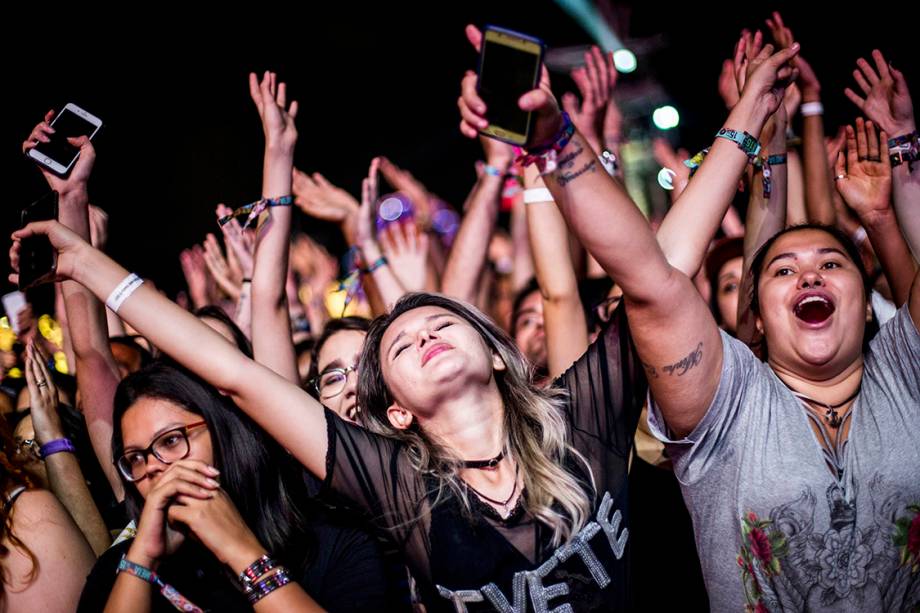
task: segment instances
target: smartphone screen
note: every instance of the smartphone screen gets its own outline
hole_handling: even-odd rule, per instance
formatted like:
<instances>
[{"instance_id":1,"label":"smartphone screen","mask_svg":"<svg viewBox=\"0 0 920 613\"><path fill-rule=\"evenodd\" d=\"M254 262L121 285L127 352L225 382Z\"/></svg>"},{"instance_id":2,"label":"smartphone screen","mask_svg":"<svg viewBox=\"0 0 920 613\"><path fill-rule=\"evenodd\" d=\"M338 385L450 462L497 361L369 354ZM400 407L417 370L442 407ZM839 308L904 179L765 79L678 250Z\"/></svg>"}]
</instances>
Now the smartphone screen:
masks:
<instances>
[{"instance_id":1,"label":"smartphone screen","mask_svg":"<svg viewBox=\"0 0 920 613\"><path fill-rule=\"evenodd\" d=\"M530 114L519 108L518 101L523 94L535 88L538 82L540 66L542 59L542 44L534 38L504 30L488 27L484 34L481 54L478 87L479 94L487 106L487 114L490 125L483 133L516 144L525 144L529 132Z\"/></svg>"},{"instance_id":2,"label":"smartphone screen","mask_svg":"<svg viewBox=\"0 0 920 613\"><path fill-rule=\"evenodd\" d=\"M50 143L39 142L34 149L45 156L50 158L65 168L69 168L80 151L67 142L68 137L91 136L96 132L97 126L65 107L51 123L56 133L49 135Z\"/></svg>"},{"instance_id":3,"label":"smartphone screen","mask_svg":"<svg viewBox=\"0 0 920 613\"><path fill-rule=\"evenodd\" d=\"M40 283L50 277L54 271L56 262L55 253L51 244L45 235L26 237L21 242L19 268L19 289L23 290ZM58 208L58 195L56 191L51 191L22 211L22 227L36 221L43 221L57 218Z\"/></svg>"}]
</instances>

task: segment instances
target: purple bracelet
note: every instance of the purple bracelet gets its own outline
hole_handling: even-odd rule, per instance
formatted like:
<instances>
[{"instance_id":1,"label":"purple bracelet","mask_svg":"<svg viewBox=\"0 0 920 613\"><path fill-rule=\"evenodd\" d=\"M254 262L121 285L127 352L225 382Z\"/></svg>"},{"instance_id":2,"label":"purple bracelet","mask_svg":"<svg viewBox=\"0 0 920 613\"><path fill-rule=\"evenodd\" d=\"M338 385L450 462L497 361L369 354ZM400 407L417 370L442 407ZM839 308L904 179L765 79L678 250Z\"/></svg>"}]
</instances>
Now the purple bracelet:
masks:
<instances>
[{"instance_id":1,"label":"purple bracelet","mask_svg":"<svg viewBox=\"0 0 920 613\"><path fill-rule=\"evenodd\" d=\"M48 442L40 447L40 455L41 459L45 459L49 456L61 452L68 452L75 453L77 450L73 443L68 438L61 438Z\"/></svg>"}]
</instances>

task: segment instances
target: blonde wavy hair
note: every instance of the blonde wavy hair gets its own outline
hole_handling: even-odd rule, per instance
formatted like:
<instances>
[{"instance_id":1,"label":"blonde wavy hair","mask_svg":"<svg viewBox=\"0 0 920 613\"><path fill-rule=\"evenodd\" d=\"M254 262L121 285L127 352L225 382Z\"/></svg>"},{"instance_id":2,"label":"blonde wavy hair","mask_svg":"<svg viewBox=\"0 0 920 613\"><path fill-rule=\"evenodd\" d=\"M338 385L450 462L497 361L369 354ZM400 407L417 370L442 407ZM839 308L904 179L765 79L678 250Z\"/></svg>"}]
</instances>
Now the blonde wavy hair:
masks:
<instances>
[{"instance_id":1,"label":"blonde wavy hair","mask_svg":"<svg viewBox=\"0 0 920 613\"><path fill-rule=\"evenodd\" d=\"M553 531L553 545L557 546L567 541L586 524L592 510L592 498L596 492L590 467L584 457L569 444L564 413L567 399L564 390L540 388L534 385L530 366L510 337L486 316L474 307L438 294L414 293L403 297L388 315L375 319L368 332L359 364L358 402L363 425L372 431L402 441L411 464L423 475L435 478L438 484L435 505L450 491L459 499L467 516L471 517L468 489L462 485L459 475L463 462L453 451L426 434L415 420L409 429L394 429L387 416L387 409L394 401L382 374L380 356L382 339L386 330L400 315L420 307L431 306L443 308L469 323L504 362L506 369L494 373L504 406L504 433L510 453L518 463L524 486L523 507ZM586 478L580 478L565 467L573 461L584 465Z\"/></svg>"}]
</instances>

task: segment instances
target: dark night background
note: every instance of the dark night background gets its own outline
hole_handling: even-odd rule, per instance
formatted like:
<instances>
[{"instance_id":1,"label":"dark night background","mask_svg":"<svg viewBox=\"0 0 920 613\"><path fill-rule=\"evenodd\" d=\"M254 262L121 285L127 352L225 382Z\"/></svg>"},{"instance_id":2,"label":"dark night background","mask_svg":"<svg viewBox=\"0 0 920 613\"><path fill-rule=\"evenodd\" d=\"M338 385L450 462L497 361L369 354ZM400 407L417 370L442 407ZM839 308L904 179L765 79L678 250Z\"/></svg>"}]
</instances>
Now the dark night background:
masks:
<instances>
[{"instance_id":1,"label":"dark night background","mask_svg":"<svg viewBox=\"0 0 920 613\"><path fill-rule=\"evenodd\" d=\"M459 136L456 103L462 72L475 66L476 57L462 33L465 23L492 23L540 36L550 48L590 43L588 35L559 6L547 0L433 3L366 8L357 3L300 3L294 6L254 5L237 13L220 7L201 17L161 7L91 14L47 8L7 21L2 44L6 91L2 159L7 188L0 217L0 230L5 238L18 224L19 210L47 190L39 172L20 154L20 144L46 111L72 101L103 119L105 125L96 142L98 157L90 189L91 201L110 213L109 250L122 264L154 279L171 294L183 286L177 253L216 229L213 210L218 201L237 206L260 196L262 132L245 80L249 71L275 70L289 84L289 98L299 99L297 166L320 173L356 195L371 157L382 153L409 170L447 201L460 206L472 182L479 146ZM726 113L715 89L722 59L729 57L741 27L761 28L771 9L780 8L821 80L827 133L856 116L856 108L842 95L856 61L877 46L908 76L916 102L920 97L916 36L908 34L917 17L906 13L909 2L872 5L891 14L809 3L678 3L630 2L613 4L618 23L613 27L622 41L649 41L655 49L639 57L639 70L620 79L624 91L654 79L682 116L675 141L693 152L709 144ZM336 231L327 225L303 218L301 226L335 249L341 247ZM553 74L556 96L573 87L567 76ZM631 117L632 130L651 130L649 116ZM9 266L4 254L2 269L4 280Z\"/></svg>"}]
</instances>

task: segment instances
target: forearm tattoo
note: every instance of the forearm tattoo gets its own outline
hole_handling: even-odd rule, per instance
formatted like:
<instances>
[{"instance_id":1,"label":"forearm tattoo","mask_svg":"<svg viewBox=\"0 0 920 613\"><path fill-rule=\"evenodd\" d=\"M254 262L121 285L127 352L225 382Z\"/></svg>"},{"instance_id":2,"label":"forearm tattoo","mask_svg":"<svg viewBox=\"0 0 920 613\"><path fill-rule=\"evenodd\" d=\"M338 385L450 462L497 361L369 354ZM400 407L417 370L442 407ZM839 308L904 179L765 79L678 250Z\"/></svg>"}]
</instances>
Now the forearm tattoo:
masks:
<instances>
[{"instance_id":1,"label":"forearm tattoo","mask_svg":"<svg viewBox=\"0 0 920 613\"><path fill-rule=\"evenodd\" d=\"M560 187L564 187L584 174L596 172L597 168L597 160L590 148L582 142L580 138L575 138L571 144L573 150L560 157L558 161L558 167L554 174L556 181ZM577 169L573 169L577 159L586 149L589 153L590 159Z\"/></svg>"},{"instance_id":2,"label":"forearm tattoo","mask_svg":"<svg viewBox=\"0 0 920 613\"><path fill-rule=\"evenodd\" d=\"M701 341L694 350L678 362L668 365L662 366L662 371L667 374L672 376L676 374L678 377L682 376L701 362L703 354L702 350L703 344ZM657 373L653 376L657 377Z\"/></svg>"}]
</instances>

